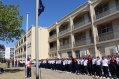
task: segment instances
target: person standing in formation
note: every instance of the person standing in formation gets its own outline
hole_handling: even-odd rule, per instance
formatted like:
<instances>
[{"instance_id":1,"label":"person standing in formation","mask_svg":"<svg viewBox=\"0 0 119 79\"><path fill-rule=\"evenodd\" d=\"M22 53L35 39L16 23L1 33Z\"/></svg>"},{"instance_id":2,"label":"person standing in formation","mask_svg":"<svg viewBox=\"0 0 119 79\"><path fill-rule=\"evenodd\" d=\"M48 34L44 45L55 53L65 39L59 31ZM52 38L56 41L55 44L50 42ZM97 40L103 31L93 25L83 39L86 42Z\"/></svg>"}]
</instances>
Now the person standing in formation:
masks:
<instances>
[{"instance_id":1,"label":"person standing in formation","mask_svg":"<svg viewBox=\"0 0 119 79\"><path fill-rule=\"evenodd\" d=\"M119 78L119 57L112 56L108 56L108 58L105 57L105 56L101 59L98 55L97 59L96 57L91 58L91 56L87 55L89 56L85 56L87 57L77 59L72 57L68 58L56 59L47 59L47 63L44 62L46 62L45 58L44 60L40 60L42 61L40 65L41 68L55 69L54 68L59 71L59 70L62 71L66 72L75 73L78 75L78 74L87 75L89 76L94 75L91 77L96 78L106 78L108 79L110 77L117 79ZM47 64L49 65L47 68ZM55 63L52 62L55 61Z\"/></svg>"},{"instance_id":2,"label":"person standing in formation","mask_svg":"<svg viewBox=\"0 0 119 79\"><path fill-rule=\"evenodd\" d=\"M31 59L28 58L27 63L26 61L27 71L27 78L31 78L31 71L32 63Z\"/></svg>"},{"instance_id":3,"label":"person standing in formation","mask_svg":"<svg viewBox=\"0 0 119 79\"><path fill-rule=\"evenodd\" d=\"M92 74L92 60L91 56L88 56L88 63L87 67L90 77Z\"/></svg>"},{"instance_id":4,"label":"person standing in formation","mask_svg":"<svg viewBox=\"0 0 119 79\"><path fill-rule=\"evenodd\" d=\"M92 72L93 78L96 74L96 68L95 70L96 66L96 58L94 56L92 59Z\"/></svg>"},{"instance_id":5,"label":"person standing in formation","mask_svg":"<svg viewBox=\"0 0 119 79\"><path fill-rule=\"evenodd\" d=\"M84 69L84 74L87 75L88 75L88 73L87 66L88 62L87 58L84 58L84 63L83 61Z\"/></svg>"},{"instance_id":6,"label":"person standing in formation","mask_svg":"<svg viewBox=\"0 0 119 79\"><path fill-rule=\"evenodd\" d=\"M103 79L104 78L107 77L105 78L109 79L109 75L108 66L108 61L104 55L102 62L103 69L104 75Z\"/></svg>"},{"instance_id":7,"label":"person standing in formation","mask_svg":"<svg viewBox=\"0 0 119 79\"><path fill-rule=\"evenodd\" d=\"M102 73L101 68L101 61L100 57L97 57L96 64L96 77L101 77L102 76L101 73Z\"/></svg>"},{"instance_id":8,"label":"person standing in formation","mask_svg":"<svg viewBox=\"0 0 119 79\"><path fill-rule=\"evenodd\" d=\"M114 79L116 76L116 63L117 65L116 59L112 56L110 60L110 67L111 65L110 70L111 74Z\"/></svg>"}]
</instances>

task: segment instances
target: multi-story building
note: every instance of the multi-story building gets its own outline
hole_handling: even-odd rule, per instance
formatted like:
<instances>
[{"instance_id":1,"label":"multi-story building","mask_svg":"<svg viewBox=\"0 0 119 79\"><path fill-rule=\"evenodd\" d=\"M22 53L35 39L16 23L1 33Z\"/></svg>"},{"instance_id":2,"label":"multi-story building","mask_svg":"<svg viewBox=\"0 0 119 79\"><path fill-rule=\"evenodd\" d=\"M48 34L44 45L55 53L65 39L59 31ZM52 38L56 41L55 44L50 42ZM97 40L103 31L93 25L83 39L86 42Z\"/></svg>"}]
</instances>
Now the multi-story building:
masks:
<instances>
[{"instance_id":1,"label":"multi-story building","mask_svg":"<svg viewBox=\"0 0 119 79\"><path fill-rule=\"evenodd\" d=\"M35 44L35 27L33 26L31 27L30 27L27 33L28 34L26 34L19 40L18 41L15 45L15 60L25 60L26 56L26 52L27 53L27 57L33 59L35 59L35 47L36 49ZM47 43L48 39L48 32L46 28L40 28L38 29L39 33L38 32L39 36L39 44L38 42L39 48L38 46L39 52L39 59L48 58L48 53L47 55L48 49L48 41Z\"/></svg>"},{"instance_id":2,"label":"multi-story building","mask_svg":"<svg viewBox=\"0 0 119 79\"><path fill-rule=\"evenodd\" d=\"M10 59L14 60L14 47L10 47Z\"/></svg>"},{"instance_id":3,"label":"multi-story building","mask_svg":"<svg viewBox=\"0 0 119 79\"><path fill-rule=\"evenodd\" d=\"M90 0L81 6L64 17L60 20L58 21L48 28L49 36L49 49L50 47L49 53L49 57L54 58L55 56L61 58L67 58L71 56L76 57L81 57L84 55L89 54L92 56L101 56L113 54L118 54L119 44L119 0Z\"/></svg>"},{"instance_id":4,"label":"multi-story building","mask_svg":"<svg viewBox=\"0 0 119 79\"><path fill-rule=\"evenodd\" d=\"M2 58L6 58L5 57L6 54L8 58L6 59L14 59L14 47L7 47L3 45L4 46L0 46L0 56L1 54ZM6 48L7 49L11 50L8 52L6 52Z\"/></svg>"},{"instance_id":5,"label":"multi-story building","mask_svg":"<svg viewBox=\"0 0 119 79\"><path fill-rule=\"evenodd\" d=\"M46 31L40 34L43 40L38 40L42 43L39 43L40 49L40 51L46 51L40 54L44 55L45 56L40 58L47 58L49 55L49 58L56 58L54 57L61 58L67 58L71 56L78 58L88 54L92 56L105 56L113 54L118 54L119 52L119 0L90 0L73 11L55 23L46 29L43 28L44 30L40 30L41 32L45 30ZM35 35L34 30L30 31L29 30L28 34L30 33L32 34L30 38L27 39L31 41L33 42L28 42L28 44L32 47L27 49L29 50L30 50L28 55L35 59L35 55L33 55L35 51ZM16 44L16 54L17 52L16 57L21 58L22 56L21 54L25 55L25 51L24 53L19 53L24 49L26 49L27 48L21 48L26 46L20 42L24 39L26 39L26 36L23 36ZM23 43L25 43L24 40Z\"/></svg>"}]
</instances>

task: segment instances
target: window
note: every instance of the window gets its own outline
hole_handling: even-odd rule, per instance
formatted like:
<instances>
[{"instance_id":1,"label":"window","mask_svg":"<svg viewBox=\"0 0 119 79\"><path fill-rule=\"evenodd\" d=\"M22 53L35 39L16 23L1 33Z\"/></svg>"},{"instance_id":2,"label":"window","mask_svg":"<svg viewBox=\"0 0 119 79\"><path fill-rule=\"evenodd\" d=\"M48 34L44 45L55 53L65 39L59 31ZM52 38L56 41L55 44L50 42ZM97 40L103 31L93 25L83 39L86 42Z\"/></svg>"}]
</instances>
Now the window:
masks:
<instances>
[{"instance_id":1,"label":"window","mask_svg":"<svg viewBox=\"0 0 119 79\"><path fill-rule=\"evenodd\" d=\"M50 32L50 36L52 36L56 34L56 30L54 30Z\"/></svg>"},{"instance_id":2,"label":"window","mask_svg":"<svg viewBox=\"0 0 119 79\"><path fill-rule=\"evenodd\" d=\"M77 17L74 19L74 26L76 24L84 21L84 14L83 16Z\"/></svg>"},{"instance_id":3,"label":"window","mask_svg":"<svg viewBox=\"0 0 119 79\"><path fill-rule=\"evenodd\" d=\"M62 31L68 29L68 25L70 24L66 23L68 24L64 24L60 26L59 31Z\"/></svg>"},{"instance_id":4,"label":"window","mask_svg":"<svg viewBox=\"0 0 119 79\"><path fill-rule=\"evenodd\" d=\"M85 40L86 36L85 37L85 32L81 32L81 33L75 35L75 41L84 40Z\"/></svg>"},{"instance_id":5,"label":"window","mask_svg":"<svg viewBox=\"0 0 119 79\"><path fill-rule=\"evenodd\" d=\"M76 58L80 58L80 51L78 50L79 51L75 51Z\"/></svg>"},{"instance_id":6,"label":"window","mask_svg":"<svg viewBox=\"0 0 119 79\"><path fill-rule=\"evenodd\" d=\"M55 54L55 58L57 55L58 54Z\"/></svg>"},{"instance_id":7,"label":"window","mask_svg":"<svg viewBox=\"0 0 119 79\"><path fill-rule=\"evenodd\" d=\"M52 54L52 57L54 57L54 54Z\"/></svg>"},{"instance_id":8,"label":"window","mask_svg":"<svg viewBox=\"0 0 119 79\"><path fill-rule=\"evenodd\" d=\"M21 39L21 45L23 43L23 39Z\"/></svg>"},{"instance_id":9,"label":"window","mask_svg":"<svg viewBox=\"0 0 119 79\"><path fill-rule=\"evenodd\" d=\"M31 30L28 34L28 37L32 36L31 35Z\"/></svg>"},{"instance_id":10,"label":"window","mask_svg":"<svg viewBox=\"0 0 119 79\"><path fill-rule=\"evenodd\" d=\"M49 54L49 57L51 57L51 54Z\"/></svg>"},{"instance_id":11,"label":"window","mask_svg":"<svg viewBox=\"0 0 119 79\"><path fill-rule=\"evenodd\" d=\"M26 46L24 46L24 51L26 51Z\"/></svg>"},{"instance_id":12,"label":"window","mask_svg":"<svg viewBox=\"0 0 119 79\"><path fill-rule=\"evenodd\" d=\"M64 38L60 40L60 45L64 45L69 44L69 38Z\"/></svg>"},{"instance_id":13,"label":"window","mask_svg":"<svg viewBox=\"0 0 119 79\"><path fill-rule=\"evenodd\" d=\"M97 7L95 11L96 15L100 14L108 10L109 10L109 3L106 3L102 5L98 7Z\"/></svg>"},{"instance_id":14,"label":"window","mask_svg":"<svg viewBox=\"0 0 119 79\"><path fill-rule=\"evenodd\" d=\"M106 33L111 32L113 31L112 24L113 23L107 23L109 24L105 24L101 26L98 26L98 34L102 34Z\"/></svg>"},{"instance_id":15,"label":"window","mask_svg":"<svg viewBox=\"0 0 119 79\"><path fill-rule=\"evenodd\" d=\"M68 57L70 58L72 56L72 52L68 52Z\"/></svg>"},{"instance_id":16,"label":"window","mask_svg":"<svg viewBox=\"0 0 119 79\"><path fill-rule=\"evenodd\" d=\"M24 43L26 41L26 37L24 37Z\"/></svg>"},{"instance_id":17,"label":"window","mask_svg":"<svg viewBox=\"0 0 119 79\"><path fill-rule=\"evenodd\" d=\"M50 42L50 48L56 47L56 42L52 42L51 44Z\"/></svg>"}]
</instances>

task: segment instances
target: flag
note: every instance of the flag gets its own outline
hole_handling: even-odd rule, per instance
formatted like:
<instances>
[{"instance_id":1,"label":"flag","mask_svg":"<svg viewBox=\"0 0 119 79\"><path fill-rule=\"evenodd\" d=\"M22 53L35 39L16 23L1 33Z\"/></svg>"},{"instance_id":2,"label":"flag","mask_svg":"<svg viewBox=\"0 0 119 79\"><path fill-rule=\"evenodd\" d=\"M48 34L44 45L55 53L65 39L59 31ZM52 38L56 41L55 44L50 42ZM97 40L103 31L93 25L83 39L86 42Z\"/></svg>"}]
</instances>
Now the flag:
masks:
<instances>
[{"instance_id":1,"label":"flag","mask_svg":"<svg viewBox=\"0 0 119 79\"><path fill-rule=\"evenodd\" d=\"M39 0L39 7L38 12L38 16L43 12L45 7L43 6L45 5L43 5L41 0Z\"/></svg>"}]
</instances>

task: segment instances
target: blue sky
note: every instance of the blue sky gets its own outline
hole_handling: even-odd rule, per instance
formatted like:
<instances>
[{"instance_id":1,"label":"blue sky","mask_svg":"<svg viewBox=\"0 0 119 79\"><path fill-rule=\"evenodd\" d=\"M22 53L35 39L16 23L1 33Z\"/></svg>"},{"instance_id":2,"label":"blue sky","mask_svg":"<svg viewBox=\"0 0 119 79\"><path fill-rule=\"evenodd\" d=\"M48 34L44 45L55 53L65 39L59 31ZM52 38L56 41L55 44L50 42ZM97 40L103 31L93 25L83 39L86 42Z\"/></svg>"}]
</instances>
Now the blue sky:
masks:
<instances>
[{"instance_id":1,"label":"blue sky","mask_svg":"<svg viewBox=\"0 0 119 79\"><path fill-rule=\"evenodd\" d=\"M85 3L85 2L89 0L42 0L44 7L45 5L45 9L44 11L39 17L39 26L45 27L49 27L50 26L62 18L66 15L74 10L78 7ZM11 4L16 5L19 5L20 16L21 15L23 16L23 20L22 27L25 31L26 23L26 12L30 13L29 14L29 28L31 25L35 25L35 14L36 0L1 0L0 1L4 2L2 3L7 5ZM12 46L12 48L17 41L16 39L13 43L9 43L7 44L6 42L0 41L0 44L3 44L7 46Z\"/></svg>"}]
</instances>

